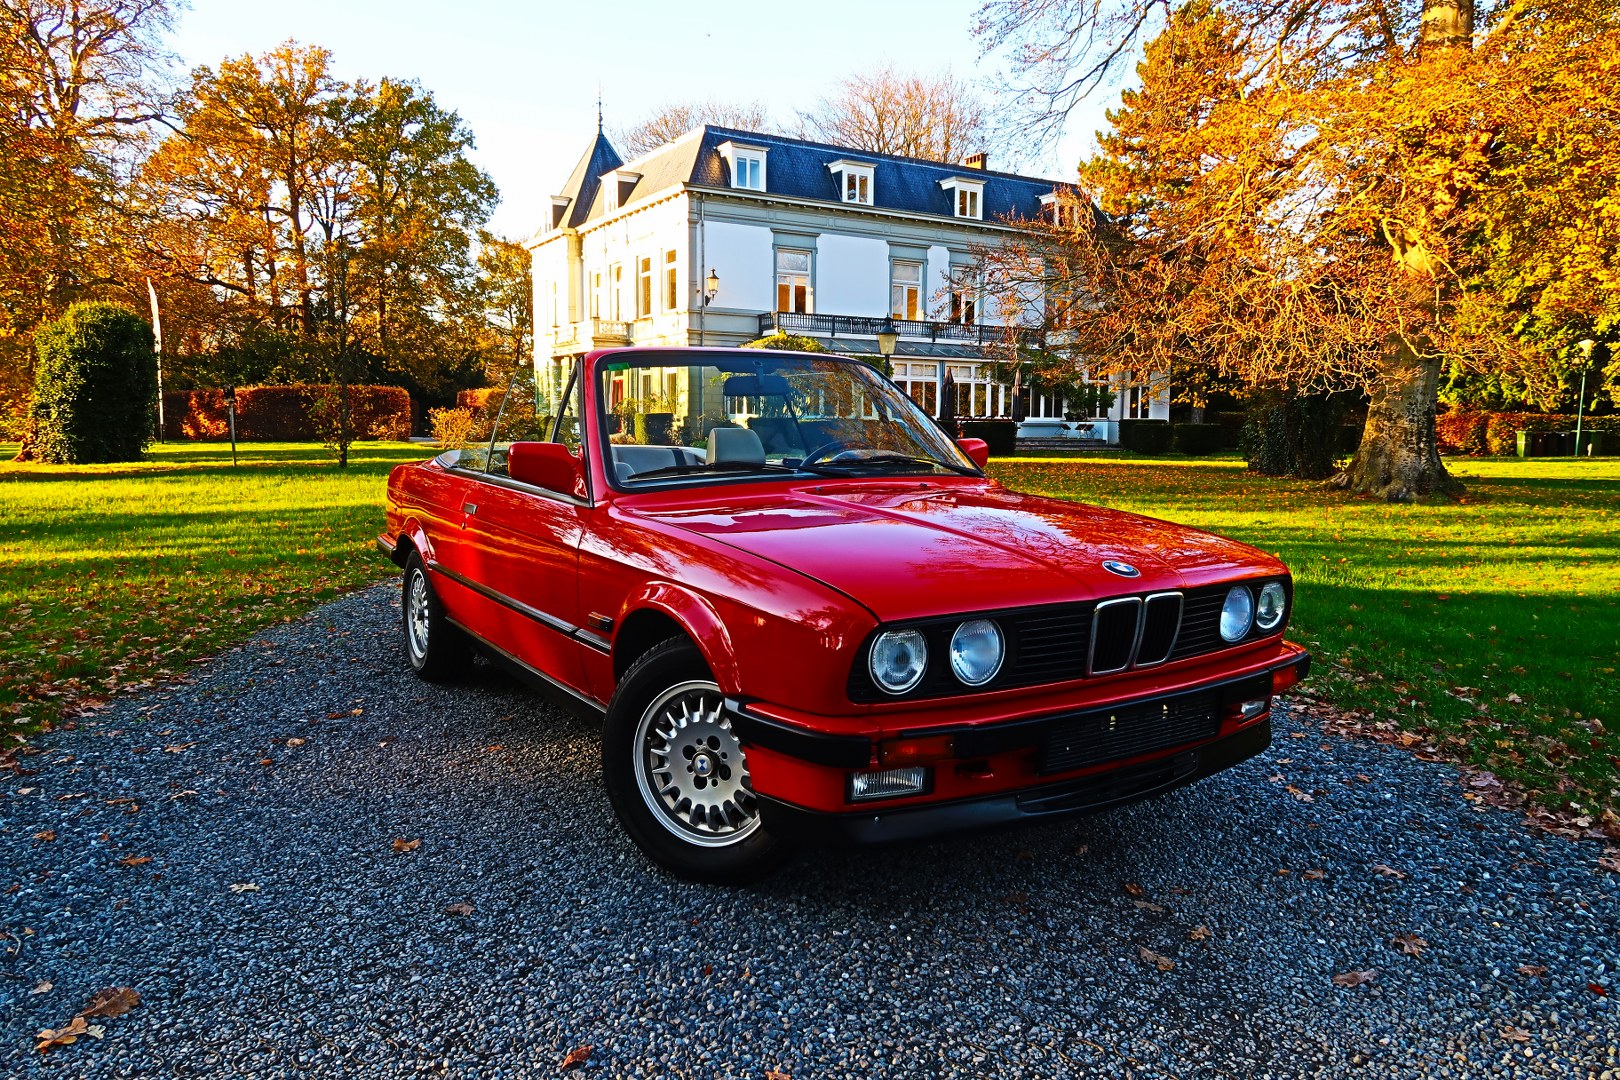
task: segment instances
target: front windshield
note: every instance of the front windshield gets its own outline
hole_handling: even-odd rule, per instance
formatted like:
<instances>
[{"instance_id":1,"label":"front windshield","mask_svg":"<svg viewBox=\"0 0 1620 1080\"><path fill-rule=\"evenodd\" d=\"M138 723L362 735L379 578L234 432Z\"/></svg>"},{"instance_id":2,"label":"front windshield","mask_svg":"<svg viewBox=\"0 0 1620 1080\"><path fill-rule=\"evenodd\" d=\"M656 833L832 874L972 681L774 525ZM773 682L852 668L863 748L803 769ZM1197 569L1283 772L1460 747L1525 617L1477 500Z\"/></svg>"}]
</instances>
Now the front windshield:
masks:
<instances>
[{"instance_id":1,"label":"front windshield","mask_svg":"<svg viewBox=\"0 0 1620 1080\"><path fill-rule=\"evenodd\" d=\"M843 357L772 352L706 353L694 350L622 358L609 356L597 368L610 467L616 483L629 487L701 482L723 477L793 474L835 476L979 474L973 464L928 416L870 365ZM688 356L702 363L671 364Z\"/></svg>"}]
</instances>

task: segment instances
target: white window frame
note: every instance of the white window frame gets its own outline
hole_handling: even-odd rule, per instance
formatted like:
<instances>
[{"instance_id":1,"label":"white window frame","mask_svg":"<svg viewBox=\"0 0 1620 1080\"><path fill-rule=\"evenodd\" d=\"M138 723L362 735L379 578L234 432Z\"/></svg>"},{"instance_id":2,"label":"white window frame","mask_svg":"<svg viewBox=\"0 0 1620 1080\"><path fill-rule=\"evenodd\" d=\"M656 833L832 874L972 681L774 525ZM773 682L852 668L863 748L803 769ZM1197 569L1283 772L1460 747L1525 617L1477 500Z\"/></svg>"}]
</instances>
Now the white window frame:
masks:
<instances>
[{"instance_id":1,"label":"white window frame","mask_svg":"<svg viewBox=\"0 0 1620 1080\"><path fill-rule=\"evenodd\" d=\"M662 265L663 273L663 296L666 312L679 311L681 294L679 283L677 249L670 248L664 252Z\"/></svg>"},{"instance_id":2,"label":"white window frame","mask_svg":"<svg viewBox=\"0 0 1620 1080\"><path fill-rule=\"evenodd\" d=\"M801 276L801 271L784 271L781 267L781 256L785 254L806 256L807 269L803 271L805 308L803 314L813 314L815 310L814 290L815 249L778 246L773 249L773 260L774 284L773 303L778 312L794 312L793 307L782 307L781 292L786 277L789 290L789 306L793 301L793 280Z\"/></svg>"},{"instance_id":3,"label":"white window frame","mask_svg":"<svg viewBox=\"0 0 1620 1080\"><path fill-rule=\"evenodd\" d=\"M872 206L875 198L875 167L869 163L840 158L826 166L838 179L839 201L851 205Z\"/></svg>"},{"instance_id":4,"label":"white window frame","mask_svg":"<svg viewBox=\"0 0 1620 1080\"><path fill-rule=\"evenodd\" d=\"M890 289L891 294L890 313L892 318L908 320L922 320L926 318L926 302L923 286L926 267L923 260L891 258ZM902 281L897 273L900 266L915 267L918 274L915 281ZM908 299L902 292L915 292Z\"/></svg>"},{"instance_id":5,"label":"white window frame","mask_svg":"<svg viewBox=\"0 0 1620 1080\"><path fill-rule=\"evenodd\" d=\"M728 140L719 145L718 151L727 163L731 178L731 188L763 192L768 191L767 170L767 148Z\"/></svg>"},{"instance_id":6,"label":"white window frame","mask_svg":"<svg viewBox=\"0 0 1620 1080\"><path fill-rule=\"evenodd\" d=\"M656 280L653 273L653 261L650 255L636 257L636 303L635 312L638 319L648 318L652 316L654 307L653 292Z\"/></svg>"},{"instance_id":7,"label":"white window frame","mask_svg":"<svg viewBox=\"0 0 1620 1080\"><path fill-rule=\"evenodd\" d=\"M940 182L940 186L950 195L953 216L960 219L973 220L983 220L983 197L985 180L960 177L952 177Z\"/></svg>"}]
</instances>

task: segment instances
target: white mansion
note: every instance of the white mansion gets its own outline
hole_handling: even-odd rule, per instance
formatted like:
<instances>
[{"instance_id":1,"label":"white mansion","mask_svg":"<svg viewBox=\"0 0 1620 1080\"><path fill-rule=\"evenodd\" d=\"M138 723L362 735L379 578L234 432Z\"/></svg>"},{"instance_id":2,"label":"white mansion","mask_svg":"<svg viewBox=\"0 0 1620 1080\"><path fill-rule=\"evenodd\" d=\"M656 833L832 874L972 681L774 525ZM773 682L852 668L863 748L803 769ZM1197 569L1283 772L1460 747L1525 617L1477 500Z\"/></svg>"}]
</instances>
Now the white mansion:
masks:
<instances>
[{"instance_id":1,"label":"white mansion","mask_svg":"<svg viewBox=\"0 0 1620 1080\"><path fill-rule=\"evenodd\" d=\"M978 293L976 251L1000 243L1017 230L1016 222L1056 213L1058 184L988 169L982 154L959 166L852 150L778 136L704 125L627 164L600 131L553 202L549 221L528 243L533 258L536 364L545 382L559 364L593 348L627 345L736 345L778 331L814 337L833 352L878 358L877 327L889 316L900 337L891 362L894 380L936 417L947 372L956 385L958 417L1011 416L1011 388L992 380L989 358L1009 337L1006 317ZM1117 442L1117 419L1169 417L1165 379L1148 379L1148 387L1122 386L1111 409L1097 416L1093 434ZM1029 418L1063 418L1063 401L1036 392L1025 403Z\"/></svg>"}]
</instances>

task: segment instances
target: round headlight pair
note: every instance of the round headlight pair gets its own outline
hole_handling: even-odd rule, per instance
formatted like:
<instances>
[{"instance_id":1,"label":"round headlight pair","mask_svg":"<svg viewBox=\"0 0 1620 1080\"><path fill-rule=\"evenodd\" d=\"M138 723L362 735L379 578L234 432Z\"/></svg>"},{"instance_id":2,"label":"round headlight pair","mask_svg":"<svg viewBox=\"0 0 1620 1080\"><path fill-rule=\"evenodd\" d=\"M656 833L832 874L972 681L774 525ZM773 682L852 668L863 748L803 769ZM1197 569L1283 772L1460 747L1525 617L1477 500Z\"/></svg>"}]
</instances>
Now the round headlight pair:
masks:
<instances>
[{"instance_id":1,"label":"round headlight pair","mask_svg":"<svg viewBox=\"0 0 1620 1080\"><path fill-rule=\"evenodd\" d=\"M1263 632L1275 630L1281 623L1286 609L1286 591L1280 582L1271 582L1261 587L1257 601L1247 586L1236 585L1229 590L1221 611L1219 629L1222 640L1234 644L1247 636L1251 628L1257 628Z\"/></svg>"},{"instance_id":2,"label":"round headlight pair","mask_svg":"<svg viewBox=\"0 0 1620 1080\"><path fill-rule=\"evenodd\" d=\"M901 694L913 689L921 680L927 667L927 644L923 634L916 630L897 630L883 632L874 640L869 659L869 669L874 682L883 690L892 694ZM999 670L1005 655L1004 641L998 624L988 619L973 619L960 624L953 634L950 645L951 668L958 680L968 686L981 686L991 680Z\"/></svg>"}]
</instances>

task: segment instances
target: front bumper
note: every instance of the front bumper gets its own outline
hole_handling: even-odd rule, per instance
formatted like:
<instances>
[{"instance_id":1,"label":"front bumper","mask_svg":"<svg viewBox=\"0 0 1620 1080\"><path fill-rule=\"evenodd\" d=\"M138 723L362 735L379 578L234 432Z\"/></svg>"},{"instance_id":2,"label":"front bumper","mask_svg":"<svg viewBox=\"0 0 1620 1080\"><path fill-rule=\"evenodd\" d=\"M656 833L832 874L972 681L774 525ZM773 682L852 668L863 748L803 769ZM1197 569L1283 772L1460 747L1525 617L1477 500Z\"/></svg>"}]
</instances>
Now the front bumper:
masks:
<instances>
[{"instance_id":1,"label":"front bumper","mask_svg":"<svg viewBox=\"0 0 1620 1080\"><path fill-rule=\"evenodd\" d=\"M1099 812L1188 785L1263 752L1272 743L1269 718L1227 737L1145 763L1121 767L1058 783L965 800L883 809L879 807L857 808L844 814L812 810L765 796L758 796L763 824L772 834L807 844L877 844L918 840L945 834L999 828L1062 816Z\"/></svg>"},{"instance_id":2,"label":"front bumper","mask_svg":"<svg viewBox=\"0 0 1620 1080\"><path fill-rule=\"evenodd\" d=\"M774 833L814 842L882 843L1105 809L1191 783L1262 752L1271 741L1269 714L1272 695L1305 678L1311 657L1296 645L1284 644L1277 656L1226 675L1167 686L1154 692L991 722L930 723L923 716L863 734L816 729L780 709L730 700L726 704L730 722L747 749L764 824ZM930 765L923 791L892 800L855 801L845 785L854 774L903 764Z\"/></svg>"}]
</instances>

